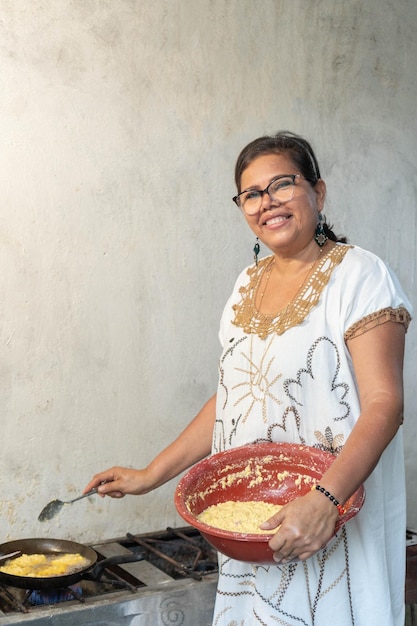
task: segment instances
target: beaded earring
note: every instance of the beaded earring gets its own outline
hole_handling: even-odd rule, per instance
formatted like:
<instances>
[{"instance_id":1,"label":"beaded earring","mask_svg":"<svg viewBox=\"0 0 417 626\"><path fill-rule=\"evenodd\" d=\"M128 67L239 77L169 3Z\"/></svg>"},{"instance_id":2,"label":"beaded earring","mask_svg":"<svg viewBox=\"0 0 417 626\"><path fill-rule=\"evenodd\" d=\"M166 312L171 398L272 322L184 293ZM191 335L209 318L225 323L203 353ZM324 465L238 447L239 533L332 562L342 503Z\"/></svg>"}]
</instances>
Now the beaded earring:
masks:
<instances>
[{"instance_id":1,"label":"beaded earring","mask_svg":"<svg viewBox=\"0 0 417 626\"><path fill-rule=\"evenodd\" d=\"M328 237L324 229L325 219L324 215L320 212L318 215L318 221L316 229L314 238L318 246L321 248L324 246L328 239Z\"/></svg>"},{"instance_id":2,"label":"beaded earring","mask_svg":"<svg viewBox=\"0 0 417 626\"><path fill-rule=\"evenodd\" d=\"M258 265L258 257L260 250L259 240L257 236L256 241L253 249L254 257L254 261L256 265L257 267Z\"/></svg>"}]
</instances>

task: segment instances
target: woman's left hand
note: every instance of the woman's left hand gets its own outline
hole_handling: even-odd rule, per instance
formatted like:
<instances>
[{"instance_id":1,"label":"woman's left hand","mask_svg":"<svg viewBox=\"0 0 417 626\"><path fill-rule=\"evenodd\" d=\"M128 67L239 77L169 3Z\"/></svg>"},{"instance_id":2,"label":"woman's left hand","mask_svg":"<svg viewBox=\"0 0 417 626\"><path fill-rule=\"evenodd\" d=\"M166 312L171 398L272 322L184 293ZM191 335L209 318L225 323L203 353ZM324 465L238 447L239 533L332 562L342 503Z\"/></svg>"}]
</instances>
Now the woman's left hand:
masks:
<instances>
[{"instance_id":1,"label":"woman's left hand","mask_svg":"<svg viewBox=\"0 0 417 626\"><path fill-rule=\"evenodd\" d=\"M284 506L280 511L261 525L262 530L279 528L268 544L274 552L274 560L278 563L287 563L296 558L303 560L307 559L325 546L333 536L336 522L339 512L336 506L319 492L314 490Z\"/></svg>"}]
</instances>

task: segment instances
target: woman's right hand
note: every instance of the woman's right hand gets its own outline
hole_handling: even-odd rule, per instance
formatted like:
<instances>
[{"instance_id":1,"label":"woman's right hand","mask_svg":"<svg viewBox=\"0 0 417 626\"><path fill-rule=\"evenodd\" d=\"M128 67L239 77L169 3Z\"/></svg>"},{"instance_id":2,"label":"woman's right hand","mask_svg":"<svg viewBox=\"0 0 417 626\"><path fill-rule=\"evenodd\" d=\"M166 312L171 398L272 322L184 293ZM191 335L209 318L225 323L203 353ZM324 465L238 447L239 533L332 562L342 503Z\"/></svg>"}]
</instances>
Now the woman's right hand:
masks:
<instances>
[{"instance_id":1,"label":"woman's right hand","mask_svg":"<svg viewBox=\"0 0 417 626\"><path fill-rule=\"evenodd\" d=\"M84 489L83 494L97 487L97 493L102 497L109 496L113 498L122 498L127 494L138 495L146 493L152 490L153 486L147 469L138 470L124 467L115 466L95 475Z\"/></svg>"}]
</instances>

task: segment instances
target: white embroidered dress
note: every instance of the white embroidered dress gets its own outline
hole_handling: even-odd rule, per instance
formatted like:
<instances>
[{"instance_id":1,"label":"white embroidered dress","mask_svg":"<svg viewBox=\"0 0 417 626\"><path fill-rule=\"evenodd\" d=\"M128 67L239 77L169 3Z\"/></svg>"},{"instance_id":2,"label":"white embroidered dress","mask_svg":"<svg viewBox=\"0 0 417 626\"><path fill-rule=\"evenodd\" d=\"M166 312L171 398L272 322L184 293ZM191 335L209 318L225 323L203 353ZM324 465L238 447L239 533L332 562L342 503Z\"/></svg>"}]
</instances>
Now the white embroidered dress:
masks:
<instances>
[{"instance_id":1,"label":"white embroidered dress","mask_svg":"<svg viewBox=\"0 0 417 626\"><path fill-rule=\"evenodd\" d=\"M213 436L213 452L259 441L300 443L337 453L343 446L359 415L360 409L351 360L345 342L349 332L362 332L384 313L386 317L408 325L411 307L395 276L377 256L359 248L338 244L325 255L274 331L262 338L258 334L233 323L243 311L250 320L258 278L269 262L268 257L240 275L222 316L220 334L223 350L219 365L216 423ZM404 626L405 514L405 490L402 433L401 428L365 485L366 500L361 512L344 527L326 548L304 562L278 566L257 566L233 560L220 555L220 572L213 625L218 626L280 625L285 626Z\"/></svg>"}]
</instances>

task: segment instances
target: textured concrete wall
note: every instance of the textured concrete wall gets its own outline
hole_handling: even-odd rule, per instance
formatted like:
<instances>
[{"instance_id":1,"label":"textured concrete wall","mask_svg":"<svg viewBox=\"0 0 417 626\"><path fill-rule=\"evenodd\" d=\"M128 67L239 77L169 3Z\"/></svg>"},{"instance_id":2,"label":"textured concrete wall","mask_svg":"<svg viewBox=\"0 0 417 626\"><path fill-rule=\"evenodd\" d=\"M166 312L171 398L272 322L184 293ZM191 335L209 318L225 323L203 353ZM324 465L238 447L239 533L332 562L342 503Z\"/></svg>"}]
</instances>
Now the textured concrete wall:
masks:
<instances>
[{"instance_id":1,"label":"textured concrete wall","mask_svg":"<svg viewBox=\"0 0 417 626\"><path fill-rule=\"evenodd\" d=\"M251 259L252 238L232 204L234 158L245 143L262 133L287 128L306 135L315 145L329 190L327 217L354 242L377 252L393 266L416 305L416 49L417 5L414 0L335 1L269 0L0 0L0 410L0 539L47 535L84 541L161 528L179 522L172 501L175 480L151 495L119 501L92 499L65 509L52 523L37 523L39 510L50 498L77 495L93 473L112 464L144 465L181 430L215 388L219 347L217 340L218 317L238 272ZM417 526L416 472L415 367L417 352L417 326L411 326L406 363L406 440L410 524Z\"/></svg>"}]
</instances>

